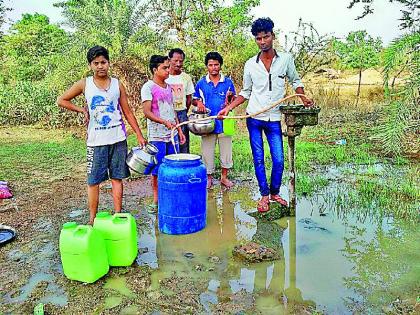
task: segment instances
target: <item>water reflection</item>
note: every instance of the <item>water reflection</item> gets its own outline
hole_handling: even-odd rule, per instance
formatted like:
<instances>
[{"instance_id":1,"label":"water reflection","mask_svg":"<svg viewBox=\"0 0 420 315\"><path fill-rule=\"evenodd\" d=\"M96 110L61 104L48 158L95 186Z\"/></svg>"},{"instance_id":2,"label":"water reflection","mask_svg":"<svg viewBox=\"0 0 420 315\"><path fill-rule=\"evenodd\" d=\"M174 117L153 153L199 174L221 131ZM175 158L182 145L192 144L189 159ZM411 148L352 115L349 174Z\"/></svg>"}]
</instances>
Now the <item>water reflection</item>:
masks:
<instances>
[{"instance_id":1,"label":"water reflection","mask_svg":"<svg viewBox=\"0 0 420 315\"><path fill-rule=\"evenodd\" d=\"M236 191L225 193L216 189L208 193L207 227L198 233L187 235L164 235L157 232L155 220L152 215L139 239L139 248L148 248L138 256L138 263L157 268L152 274L152 284L150 290L159 290L159 281L175 273L200 283L205 282L207 287L200 296L200 301L207 312L229 304L242 303L235 300L238 294L244 295L250 309L266 313L298 312L296 305L312 307L316 305L328 313L349 314L355 310L355 304L368 303L372 292L380 292L381 283L398 276L403 275L399 288L406 284L413 286L419 283L418 252L413 249L420 232L415 233L408 239L406 230L402 230L396 222L388 218L380 221L370 221L342 205L344 211L337 211L336 202L340 190L333 188L327 193L298 199L296 218L284 218L275 222L258 222L246 213L256 204L252 199L253 193L245 186ZM278 251L282 258L277 261L248 264L237 260L232 254L233 246L255 240ZM382 255L390 255L392 270L388 269ZM398 247L409 250L400 259ZM371 279L377 277L377 273L382 274L380 282ZM369 309L373 309L373 301Z\"/></svg>"}]
</instances>

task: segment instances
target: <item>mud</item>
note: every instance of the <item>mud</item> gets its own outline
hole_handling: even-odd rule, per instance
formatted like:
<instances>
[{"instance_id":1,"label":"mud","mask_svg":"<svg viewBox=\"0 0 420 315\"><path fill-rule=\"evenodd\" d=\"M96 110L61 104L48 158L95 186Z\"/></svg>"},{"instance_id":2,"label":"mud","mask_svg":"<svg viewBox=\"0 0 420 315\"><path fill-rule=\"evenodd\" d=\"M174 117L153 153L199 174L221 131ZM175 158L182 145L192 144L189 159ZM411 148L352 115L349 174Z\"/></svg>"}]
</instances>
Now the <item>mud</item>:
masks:
<instances>
[{"instance_id":1,"label":"mud","mask_svg":"<svg viewBox=\"0 0 420 315\"><path fill-rule=\"evenodd\" d=\"M81 177L52 183L47 187L30 189L23 184L14 188L15 193L14 206L1 213L1 223L15 227L18 233L16 240L0 248L0 314L31 314L36 305L43 302L47 314L305 314L322 313L331 314L372 313L376 312L414 314L418 309L417 294L420 288L418 243L420 236L418 226L410 226L387 217L377 221L359 221L351 212L337 213L332 202L338 198L334 189L320 192L323 197L298 198L297 218L284 217L283 208L263 218L253 216L258 196L255 182L243 184L228 192L215 188L208 193L207 226L203 231L190 235L175 236L160 234L156 227L156 217L147 213L144 208L151 202L149 179L139 178L125 182L124 209L133 214L138 224L140 250L135 263L131 267L111 268L109 274L91 285L69 280L63 275L58 249L58 238L62 223L69 221L87 222L85 179ZM234 247L251 243L260 248L269 248L277 256L275 260L256 263L239 261L231 254ZM106 183L101 188L100 210L112 209L112 197ZM287 197L287 190L283 186L281 194Z\"/></svg>"}]
</instances>

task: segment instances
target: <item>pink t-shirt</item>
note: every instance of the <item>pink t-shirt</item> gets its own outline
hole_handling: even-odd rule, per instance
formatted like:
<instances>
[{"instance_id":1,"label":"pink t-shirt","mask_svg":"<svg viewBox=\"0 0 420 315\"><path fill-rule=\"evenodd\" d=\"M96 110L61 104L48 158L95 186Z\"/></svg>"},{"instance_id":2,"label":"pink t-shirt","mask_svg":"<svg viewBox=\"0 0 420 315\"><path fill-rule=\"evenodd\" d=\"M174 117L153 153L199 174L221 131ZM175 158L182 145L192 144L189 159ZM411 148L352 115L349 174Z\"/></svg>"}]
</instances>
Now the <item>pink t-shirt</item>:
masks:
<instances>
[{"instance_id":1,"label":"pink t-shirt","mask_svg":"<svg viewBox=\"0 0 420 315\"><path fill-rule=\"evenodd\" d=\"M172 91L170 86L168 84L165 89L158 85L151 80L150 80L144 84L141 90L141 98L142 102L147 101L151 101L151 109L154 115L175 124L176 123ZM147 133L149 141L159 141L170 142L171 130L167 128L162 124L153 121L147 118ZM175 136L177 133L175 131Z\"/></svg>"}]
</instances>

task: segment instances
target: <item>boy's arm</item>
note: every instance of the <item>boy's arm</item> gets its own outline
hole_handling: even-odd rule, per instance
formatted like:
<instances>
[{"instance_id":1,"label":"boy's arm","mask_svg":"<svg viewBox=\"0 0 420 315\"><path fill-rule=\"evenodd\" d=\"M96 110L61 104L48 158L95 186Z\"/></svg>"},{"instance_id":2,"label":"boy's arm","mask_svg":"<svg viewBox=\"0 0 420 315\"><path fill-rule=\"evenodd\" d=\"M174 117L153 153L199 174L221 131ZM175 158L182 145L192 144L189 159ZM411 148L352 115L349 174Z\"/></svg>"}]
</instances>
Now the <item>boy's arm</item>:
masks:
<instances>
[{"instance_id":1,"label":"boy's arm","mask_svg":"<svg viewBox=\"0 0 420 315\"><path fill-rule=\"evenodd\" d=\"M78 106L72 103L71 101L76 97L80 95L84 92L85 84L85 79L82 79L77 82L60 96L57 98L57 102L56 103L61 107L66 109L84 114L86 124L89 120L89 113L87 109L88 108Z\"/></svg>"},{"instance_id":2,"label":"boy's arm","mask_svg":"<svg viewBox=\"0 0 420 315\"><path fill-rule=\"evenodd\" d=\"M154 115L151 109L151 102L150 100L146 100L142 102L143 108L143 112L146 118L147 118L153 121L164 125L169 129L171 129L176 126L176 125L167 120L165 120L161 118Z\"/></svg>"},{"instance_id":3,"label":"boy's arm","mask_svg":"<svg viewBox=\"0 0 420 315\"><path fill-rule=\"evenodd\" d=\"M179 140L181 145L185 143L186 139L185 135L184 135L181 127L180 126L177 128L178 132ZM175 119L177 126L179 123L179 121L177 116L175 113Z\"/></svg>"},{"instance_id":4,"label":"boy's arm","mask_svg":"<svg viewBox=\"0 0 420 315\"><path fill-rule=\"evenodd\" d=\"M121 109L127 121L136 134L138 142L140 146L144 146L147 142L144 138L135 116L128 103L128 99L127 95L126 90L123 84L119 83L120 93L120 103Z\"/></svg>"}]
</instances>

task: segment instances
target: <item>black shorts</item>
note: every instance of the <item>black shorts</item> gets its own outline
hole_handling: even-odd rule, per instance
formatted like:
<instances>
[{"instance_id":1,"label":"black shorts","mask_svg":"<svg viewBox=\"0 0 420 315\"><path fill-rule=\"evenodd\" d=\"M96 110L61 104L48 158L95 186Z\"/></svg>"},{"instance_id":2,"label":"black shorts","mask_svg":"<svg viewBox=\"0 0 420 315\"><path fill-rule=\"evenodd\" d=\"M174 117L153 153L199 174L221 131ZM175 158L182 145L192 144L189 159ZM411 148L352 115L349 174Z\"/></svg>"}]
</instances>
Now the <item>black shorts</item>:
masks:
<instances>
[{"instance_id":1,"label":"black shorts","mask_svg":"<svg viewBox=\"0 0 420 315\"><path fill-rule=\"evenodd\" d=\"M87 181L88 185L96 185L111 178L112 179L123 179L130 176L130 172L126 163L127 153L127 141L125 140L109 145L87 147Z\"/></svg>"}]
</instances>

